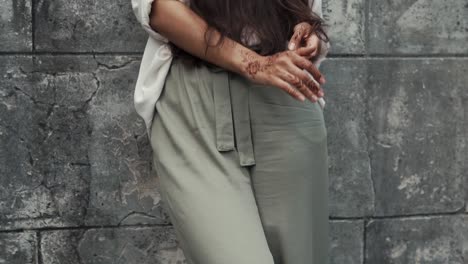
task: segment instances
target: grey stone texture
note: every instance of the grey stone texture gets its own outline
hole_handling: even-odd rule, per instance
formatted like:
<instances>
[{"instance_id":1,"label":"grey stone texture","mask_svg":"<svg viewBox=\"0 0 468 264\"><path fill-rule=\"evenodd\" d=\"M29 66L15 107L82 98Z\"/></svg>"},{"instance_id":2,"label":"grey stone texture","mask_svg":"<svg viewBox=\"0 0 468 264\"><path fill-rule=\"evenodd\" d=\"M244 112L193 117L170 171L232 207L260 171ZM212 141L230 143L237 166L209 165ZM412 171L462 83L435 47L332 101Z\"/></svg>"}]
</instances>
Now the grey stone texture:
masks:
<instances>
[{"instance_id":1,"label":"grey stone texture","mask_svg":"<svg viewBox=\"0 0 468 264\"><path fill-rule=\"evenodd\" d=\"M17 264L86 264L143 263L180 264L186 262L160 195L158 180L152 165L152 153L143 122L136 113L133 104L133 92L147 35L134 18L129 0L107 1L73 0L44 1L0 0L0 263ZM411 1L323 0L323 12L329 27L332 48L321 69L327 80L324 89L327 103L324 113L327 124L330 160L330 264L468 264L468 49L468 0L445 1L427 0Z\"/></svg>"},{"instance_id":2,"label":"grey stone texture","mask_svg":"<svg viewBox=\"0 0 468 264\"><path fill-rule=\"evenodd\" d=\"M368 151L368 140L366 136L366 129L367 125L365 120L366 112L366 86L368 69L366 60L360 59L341 59L329 58L323 65L321 69L328 78L324 88L326 104L324 113L326 121L329 144L329 154L330 166L329 170L330 180L330 214L335 217L359 217L372 215L374 208L374 195ZM340 76L338 79L332 76Z\"/></svg>"},{"instance_id":3,"label":"grey stone texture","mask_svg":"<svg viewBox=\"0 0 468 264\"><path fill-rule=\"evenodd\" d=\"M420 59L393 59L369 61L368 111L369 115L368 128L372 174L375 184L375 215L395 215L457 212L463 209L465 205L466 176L468 165L468 149L467 145L468 135L467 117L468 97L468 59L445 59L441 58L429 59Z\"/></svg>"},{"instance_id":4,"label":"grey stone texture","mask_svg":"<svg viewBox=\"0 0 468 264\"><path fill-rule=\"evenodd\" d=\"M135 30L138 26L130 5L130 0L99 1L89 0L58 0L54 1L44 0L37 0L34 12L36 14L35 35L36 50L40 51L79 52L136 52L142 50L146 42L146 33L142 30Z\"/></svg>"},{"instance_id":5,"label":"grey stone texture","mask_svg":"<svg viewBox=\"0 0 468 264\"><path fill-rule=\"evenodd\" d=\"M364 220L335 220L330 222L330 263L338 263L359 264L363 263L364 255L363 248L364 238L363 240L364 224Z\"/></svg>"},{"instance_id":6,"label":"grey stone texture","mask_svg":"<svg viewBox=\"0 0 468 264\"><path fill-rule=\"evenodd\" d=\"M42 233L40 244L42 252L42 257L43 263L54 264L73 264L77 263L84 264L110 263L117 264L137 263L142 264L181 264L186 262L183 253L178 245L173 229L166 226L158 227L135 227L113 228L95 228L75 230L46 231Z\"/></svg>"},{"instance_id":7,"label":"grey stone texture","mask_svg":"<svg viewBox=\"0 0 468 264\"><path fill-rule=\"evenodd\" d=\"M329 26L327 27L331 45L331 49L334 54L361 54L365 53L365 10L366 0L345 0L340 1L328 0L322 0L323 15L326 21Z\"/></svg>"},{"instance_id":8,"label":"grey stone texture","mask_svg":"<svg viewBox=\"0 0 468 264\"><path fill-rule=\"evenodd\" d=\"M0 51L5 52L32 52L32 23L31 0L0 0Z\"/></svg>"},{"instance_id":9,"label":"grey stone texture","mask_svg":"<svg viewBox=\"0 0 468 264\"><path fill-rule=\"evenodd\" d=\"M368 222L366 228L366 239L367 243L366 252L366 263L388 263L397 264L418 263L463 264L467 263L468 257L468 215L448 215L446 216L424 216L405 219L378 219Z\"/></svg>"},{"instance_id":10,"label":"grey stone texture","mask_svg":"<svg viewBox=\"0 0 468 264\"><path fill-rule=\"evenodd\" d=\"M97 225L144 224L167 224L166 216L161 210L156 178L151 172L151 155L142 121L138 119L131 102L133 91L127 88L134 86L139 64L138 57L122 56L74 56L1 56L0 70L2 74L0 139L3 146L0 150L1 174L7 176L0 178L0 196L3 202L0 206L0 226L5 229Z\"/></svg>"},{"instance_id":11,"label":"grey stone texture","mask_svg":"<svg viewBox=\"0 0 468 264\"><path fill-rule=\"evenodd\" d=\"M32 231L23 231L25 232L0 233L0 263L6 263L37 264L37 236L36 232Z\"/></svg>"},{"instance_id":12,"label":"grey stone texture","mask_svg":"<svg viewBox=\"0 0 468 264\"><path fill-rule=\"evenodd\" d=\"M412 54L416 53L427 54L466 54L468 51L468 45L466 45L468 38L468 0L462 0L447 1L441 0L373 1L369 1L370 8L369 13L369 45L371 53L384 54Z\"/></svg>"}]
</instances>

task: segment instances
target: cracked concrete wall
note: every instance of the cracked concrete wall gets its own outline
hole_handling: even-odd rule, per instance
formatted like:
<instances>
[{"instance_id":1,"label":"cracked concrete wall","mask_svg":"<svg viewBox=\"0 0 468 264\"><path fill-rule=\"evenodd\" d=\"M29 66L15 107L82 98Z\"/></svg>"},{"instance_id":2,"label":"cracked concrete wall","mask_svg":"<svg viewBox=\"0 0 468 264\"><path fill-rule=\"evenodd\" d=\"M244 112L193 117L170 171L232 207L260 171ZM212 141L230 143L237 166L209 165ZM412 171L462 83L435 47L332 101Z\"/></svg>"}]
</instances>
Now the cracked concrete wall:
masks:
<instances>
[{"instance_id":1,"label":"cracked concrete wall","mask_svg":"<svg viewBox=\"0 0 468 264\"><path fill-rule=\"evenodd\" d=\"M152 169L151 152L142 120L136 115L133 106L133 91L147 35L136 22L128 0L104 1L78 0L0 0L0 263L18 264L151 263L184 263L184 258L159 195L157 177ZM328 81L324 88L327 99L326 115L330 153L331 263L365 264L443 263L468 264L468 146L468 1L412 0L386 1L356 0L323 1L324 14L331 27L332 50L322 69Z\"/></svg>"}]
</instances>

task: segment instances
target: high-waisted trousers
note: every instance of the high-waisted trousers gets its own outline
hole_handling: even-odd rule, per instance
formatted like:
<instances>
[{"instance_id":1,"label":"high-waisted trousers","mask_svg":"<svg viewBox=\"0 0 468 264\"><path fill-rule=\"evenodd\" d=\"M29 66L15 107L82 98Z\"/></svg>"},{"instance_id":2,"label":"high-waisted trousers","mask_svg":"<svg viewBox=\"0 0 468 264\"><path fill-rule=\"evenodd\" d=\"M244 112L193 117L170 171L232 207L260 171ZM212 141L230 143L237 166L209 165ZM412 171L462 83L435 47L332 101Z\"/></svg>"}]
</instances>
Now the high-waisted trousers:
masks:
<instances>
[{"instance_id":1,"label":"high-waisted trousers","mask_svg":"<svg viewBox=\"0 0 468 264\"><path fill-rule=\"evenodd\" d=\"M322 110L318 104L308 101L300 102L278 88L272 86L256 84L242 76L213 65L189 66L174 58L161 95L156 104L156 113L152 123L150 139L153 152L153 163L158 177L161 197L186 260L190 264L327 264L329 256L328 164L327 133Z\"/></svg>"}]
</instances>

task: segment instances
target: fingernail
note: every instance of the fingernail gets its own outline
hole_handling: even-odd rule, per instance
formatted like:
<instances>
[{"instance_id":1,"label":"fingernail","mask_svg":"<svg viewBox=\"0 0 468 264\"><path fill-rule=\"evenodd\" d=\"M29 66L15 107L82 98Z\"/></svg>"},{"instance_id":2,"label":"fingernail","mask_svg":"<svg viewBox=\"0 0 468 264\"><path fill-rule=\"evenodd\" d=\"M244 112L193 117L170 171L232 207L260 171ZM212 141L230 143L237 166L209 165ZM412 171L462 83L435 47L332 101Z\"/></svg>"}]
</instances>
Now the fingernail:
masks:
<instances>
[{"instance_id":1,"label":"fingernail","mask_svg":"<svg viewBox=\"0 0 468 264\"><path fill-rule=\"evenodd\" d=\"M305 96L301 95L300 96L300 100L303 101L305 100Z\"/></svg>"},{"instance_id":2,"label":"fingernail","mask_svg":"<svg viewBox=\"0 0 468 264\"><path fill-rule=\"evenodd\" d=\"M320 78L320 83L323 84L327 81L325 79L322 75Z\"/></svg>"},{"instance_id":3,"label":"fingernail","mask_svg":"<svg viewBox=\"0 0 468 264\"><path fill-rule=\"evenodd\" d=\"M294 50L295 46L295 43L290 43L289 45L289 49L292 50Z\"/></svg>"}]
</instances>

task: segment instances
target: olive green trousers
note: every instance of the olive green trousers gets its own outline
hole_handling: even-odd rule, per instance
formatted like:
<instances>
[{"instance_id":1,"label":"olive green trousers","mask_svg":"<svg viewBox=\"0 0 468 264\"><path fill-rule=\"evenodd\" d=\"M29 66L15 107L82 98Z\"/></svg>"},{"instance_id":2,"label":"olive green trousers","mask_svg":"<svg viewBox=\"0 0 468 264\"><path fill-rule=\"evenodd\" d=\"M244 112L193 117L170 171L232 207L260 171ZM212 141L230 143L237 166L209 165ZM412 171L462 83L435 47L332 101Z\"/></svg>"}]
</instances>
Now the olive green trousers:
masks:
<instances>
[{"instance_id":1,"label":"olive green trousers","mask_svg":"<svg viewBox=\"0 0 468 264\"><path fill-rule=\"evenodd\" d=\"M327 134L322 110L318 104L309 101L299 102L277 87L255 84L240 75L226 71L216 66L187 66L180 60L174 59L161 95L156 104L156 111L150 135L155 169L159 178L161 197L175 230L181 248L189 264L327 264L329 252L328 201L328 165Z\"/></svg>"}]
</instances>

